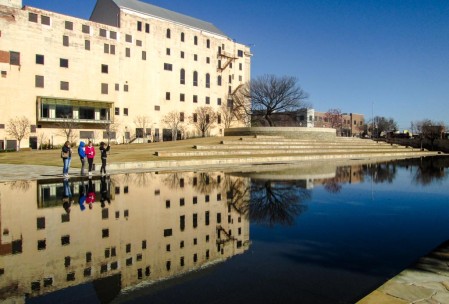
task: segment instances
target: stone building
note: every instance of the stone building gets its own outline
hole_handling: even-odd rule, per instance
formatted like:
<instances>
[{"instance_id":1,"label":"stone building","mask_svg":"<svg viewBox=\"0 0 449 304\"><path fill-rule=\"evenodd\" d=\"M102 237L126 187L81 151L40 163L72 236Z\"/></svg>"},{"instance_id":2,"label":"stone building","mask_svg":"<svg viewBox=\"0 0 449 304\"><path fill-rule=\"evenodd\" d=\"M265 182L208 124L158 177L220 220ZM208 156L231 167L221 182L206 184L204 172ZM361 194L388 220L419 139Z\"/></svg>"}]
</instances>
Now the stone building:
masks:
<instances>
[{"instance_id":1,"label":"stone building","mask_svg":"<svg viewBox=\"0 0 449 304\"><path fill-rule=\"evenodd\" d=\"M171 139L171 129L161 121L168 113L175 112L184 125L180 133L185 137L191 137L199 134L189 122L198 107L209 106L217 112L239 85L250 80L251 55L249 47L234 41L211 23L135 0L98 0L89 21L32 7L22 6L21 0L0 0L0 90L1 94L0 131L0 149L13 148L17 145L16 140L6 133L10 119L25 116L30 122L30 134L21 141L21 147L37 147L42 143L57 145L67 140L63 130L75 130L70 138L73 142L91 139L98 142L108 137L119 143L124 142ZM209 135L214 136L222 134L223 125L219 119Z\"/></svg>"}]
</instances>

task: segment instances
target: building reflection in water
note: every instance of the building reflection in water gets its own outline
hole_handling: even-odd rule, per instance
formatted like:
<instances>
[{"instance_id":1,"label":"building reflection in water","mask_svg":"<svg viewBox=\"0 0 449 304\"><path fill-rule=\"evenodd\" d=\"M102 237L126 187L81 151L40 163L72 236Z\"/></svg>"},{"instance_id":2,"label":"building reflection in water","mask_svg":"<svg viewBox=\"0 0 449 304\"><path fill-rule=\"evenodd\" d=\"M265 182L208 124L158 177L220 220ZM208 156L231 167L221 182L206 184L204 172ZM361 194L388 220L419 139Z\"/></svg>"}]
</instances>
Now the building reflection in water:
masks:
<instances>
[{"instance_id":1,"label":"building reflection in water","mask_svg":"<svg viewBox=\"0 0 449 304\"><path fill-rule=\"evenodd\" d=\"M447 177L448 159L428 159L400 160L391 162L361 163L344 166L312 164L295 168L290 165L258 167L256 171L227 173L219 172L190 172L125 174L99 178L4 183L0 185L0 299L20 303L28 297L37 297L70 287L92 282L98 297L104 302L112 300L119 292L150 284L204 268L246 251L250 246L249 222L268 225L292 225L297 217L307 210L306 202L312 198L312 188L322 186L330 193L337 194L345 184L358 183L368 180L374 183L388 183L395 180L398 166L409 169L416 183L426 185L430 181Z\"/></svg>"},{"instance_id":2,"label":"building reflection in water","mask_svg":"<svg viewBox=\"0 0 449 304\"><path fill-rule=\"evenodd\" d=\"M104 178L36 181L21 183L19 192L17 183L4 183L0 185L0 227L1 231L0 262L0 299L23 303L26 297L34 297L92 281L96 286L109 277L108 296L144 282L155 282L205 267L225 260L249 249L249 222L242 212L241 205L248 193L248 179L217 173L193 173L171 173L163 174L151 173L116 175ZM238 192L240 196L232 195L236 184L244 190ZM112 281L118 286L110 286Z\"/></svg>"}]
</instances>

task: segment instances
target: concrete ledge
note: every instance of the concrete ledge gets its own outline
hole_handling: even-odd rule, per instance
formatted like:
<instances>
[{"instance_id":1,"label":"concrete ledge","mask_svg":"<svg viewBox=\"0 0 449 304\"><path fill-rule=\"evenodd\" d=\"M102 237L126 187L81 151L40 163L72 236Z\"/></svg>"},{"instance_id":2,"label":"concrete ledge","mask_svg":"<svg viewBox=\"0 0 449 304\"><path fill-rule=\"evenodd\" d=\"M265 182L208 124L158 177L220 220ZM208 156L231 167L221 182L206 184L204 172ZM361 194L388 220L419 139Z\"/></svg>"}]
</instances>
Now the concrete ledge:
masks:
<instances>
[{"instance_id":1,"label":"concrete ledge","mask_svg":"<svg viewBox=\"0 0 449 304\"><path fill-rule=\"evenodd\" d=\"M336 130L331 128L315 128L293 127L248 127L244 128L228 128L224 130L224 136L281 136L287 138L295 138L308 139L323 140L336 139Z\"/></svg>"}]
</instances>

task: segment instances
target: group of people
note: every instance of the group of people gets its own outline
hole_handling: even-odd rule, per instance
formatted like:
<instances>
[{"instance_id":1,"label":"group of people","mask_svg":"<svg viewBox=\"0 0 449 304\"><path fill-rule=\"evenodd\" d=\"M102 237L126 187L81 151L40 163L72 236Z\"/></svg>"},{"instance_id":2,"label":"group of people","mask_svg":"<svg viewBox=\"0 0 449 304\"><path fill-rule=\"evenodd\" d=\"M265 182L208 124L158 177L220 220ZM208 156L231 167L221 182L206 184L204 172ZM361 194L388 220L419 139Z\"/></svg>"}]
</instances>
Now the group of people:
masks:
<instances>
[{"instance_id":1,"label":"group of people","mask_svg":"<svg viewBox=\"0 0 449 304\"><path fill-rule=\"evenodd\" d=\"M94 169L94 160L96 153L95 148L93 145L92 141L89 141L87 147L83 141L81 141L78 147L78 154L80 158L81 164L81 176L85 176L85 163L87 157L88 167L88 175L91 176ZM66 141L62 148L61 153L61 157L63 161L63 176L68 179L69 176L69 170L71 162L72 154L72 149L69 141ZM110 149L110 145L101 141L99 150L100 149L102 165L100 171L101 175L106 174L106 167L107 153Z\"/></svg>"}]
</instances>

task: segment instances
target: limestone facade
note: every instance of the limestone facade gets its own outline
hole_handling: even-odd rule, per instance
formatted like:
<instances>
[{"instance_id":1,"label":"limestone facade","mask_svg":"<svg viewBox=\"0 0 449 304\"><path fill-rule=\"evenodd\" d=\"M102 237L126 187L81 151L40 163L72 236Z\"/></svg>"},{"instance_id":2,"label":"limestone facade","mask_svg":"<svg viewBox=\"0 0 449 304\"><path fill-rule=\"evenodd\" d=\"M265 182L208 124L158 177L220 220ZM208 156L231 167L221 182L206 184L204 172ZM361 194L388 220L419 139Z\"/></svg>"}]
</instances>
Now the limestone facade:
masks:
<instances>
[{"instance_id":1,"label":"limestone facade","mask_svg":"<svg viewBox=\"0 0 449 304\"><path fill-rule=\"evenodd\" d=\"M36 148L40 143L58 145L67 140L60 128L74 128L73 142L91 139L98 142L107 137L106 129L110 131L109 136L118 143L133 141L137 136L140 141L171 139L170 127L162 122L168 113L175 111L184 125L180 133L185 137L200 135L188 121L197 107L210 106L217 112L222 104L226 105L229 96L241 85L250 79L251 56L249 47L234 41L210 24L205 28L197 28L193 25L181 23L184 19L190 21L191 17L178 14L180 20L170 20L122 6L123 0L98 0L90 21L27 6L22 7L21 1L0 0L0 90L1 94L0 131L0 149L11 148L17 141L6 132L10 119L25 116L30 122L30 134L23 139L20 146ZM210 131L211 136L222 135L224 127L219 120ZM116 23L111 22L111 15L116 13ZM201 27L204 21L193 19ZM145 7L146 3L134 1Z\"/></svg>"}]
</instances>

